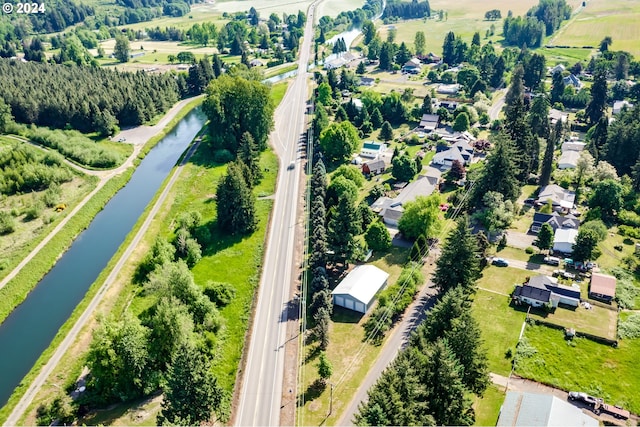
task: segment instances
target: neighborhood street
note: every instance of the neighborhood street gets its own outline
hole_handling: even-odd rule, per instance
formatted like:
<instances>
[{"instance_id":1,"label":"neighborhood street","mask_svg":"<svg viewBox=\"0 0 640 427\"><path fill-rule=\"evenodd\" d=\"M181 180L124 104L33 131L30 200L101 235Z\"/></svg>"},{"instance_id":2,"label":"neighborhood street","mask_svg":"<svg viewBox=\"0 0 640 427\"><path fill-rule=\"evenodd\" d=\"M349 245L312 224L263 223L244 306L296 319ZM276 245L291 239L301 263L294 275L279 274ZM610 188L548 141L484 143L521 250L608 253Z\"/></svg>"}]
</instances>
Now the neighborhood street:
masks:
<instances>
[{"instance_id":1,"label":"neighborhood street","mask_svg":"<svg viewBox=\"0 0 640 427\"><path fill-rule=\"evenodd\" d=\"M307 67L313 35L313 24L316 2L309 7L303 42L301 46L297 77L291 82L285 95L275 113L275 128L271 135L271 144L281 160L267 244L265 250L264 266L261 278L251 326L251 333L245 351L245 364L241 373L241 388L238 406L234 412L234 424L242 426L280 426L280 413L282 397L286 335L290 289L294 280L294 250L301 167L305 164L299 159L304 146L306 104L308 97L308 80Z\"/></svg>"}]
</instances>

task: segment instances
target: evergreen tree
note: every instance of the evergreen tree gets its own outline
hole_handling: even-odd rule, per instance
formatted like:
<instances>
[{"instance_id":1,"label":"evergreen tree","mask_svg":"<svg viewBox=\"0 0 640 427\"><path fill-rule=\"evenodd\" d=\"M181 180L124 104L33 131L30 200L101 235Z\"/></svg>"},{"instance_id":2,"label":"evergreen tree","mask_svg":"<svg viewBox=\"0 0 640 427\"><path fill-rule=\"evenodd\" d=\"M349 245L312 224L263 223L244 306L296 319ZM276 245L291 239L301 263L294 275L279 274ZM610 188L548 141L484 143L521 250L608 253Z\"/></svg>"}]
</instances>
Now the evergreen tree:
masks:
<instances>
[{"instance_id":1,"label":"evergreen tree","mask_svg":"<svg viewBox=\"0 0 640 427\"><path fill-rule=\"evenodd\" d=\"M492 87L497 88L502 85L505 68L505 64L503 56L499 56L493 66L493 73L491 76L490 83Z\"/></svg>"},{"instance_id":2,"label":"evergreen tree","mask_svg":"<svg viewBox=\"0 0 640 427\"><path fill-rule=\"evenodd\" d=\"M375 130L381 127L383 123L383 118L381 113L379 109L377 108L376 107L371 115L371 122Z\"/></svg>"},{"instance_id":3,"label":"evergreen tree","mask_svg":"<svg viewBox=\"0 0 640 427\"><path fill-rule=\"evenodd\" d=\"M471 206L476 206L477 204L487 192L494 191L503 194L505 200L509 200L514 201L518 198L520 191L515 160L515 155L512 141L505 134L499 134L494 140L495 145L487 160L484 170L475 186Z\"/></svg>"},{"instance_id":4,"label":"evergreen tree","mask_svg":"<svg viewBox=\"0 0 640 427\"><path fill-rule=\"evenodd\" d=\"M475 32L473 35L472 42L472 46L480 46L481 42L480 40L480 36L479 32Z\"/></svg>"},{"instance_id":5,"label":"evergreen tree","mask_svg":"<svg viewBox=\"0 0 640 427\"><path fill-rule=\"evenodd\" d=\"M450 31L445 36L443 46L443 54L442 59L444 63L451 66L455 64L455 34Z\"/></svg>"},{"instance_id":6,"label":"evergreen tree","mask_svg":"<svg viewBox=\"0 0 640 427\"><path fill-rule=\"evenodd\" d=\"M594 80L590 90L591 98L585 109L585 113L588 119L590 124L594 125L603 117L607 101L607 90L606 69L599 67L594 75Z\"/></svg>"},{"instance_id":7,"label":"evergreen tree","mask_svg":"<svg viewBox=\"0 0 640 427\"><path fill-rule=\"evenodd\" d=\"M158 425L199 425L204 422L211 420L215 411L219 409L224 397L224 392L211 372L211 364L207 356L201 353L191 345L184 345L178 352L168 372L165 394L162 404L162 410L157 419Z\"/></svg>"},{"instance_id":8,"label":"evergreen tree","mask_svg":"<svg viewBox=\"0 0 640 427\"><path fill-rule=\"evenodd\" d=\"M455 131L462 132L468 130L470 125L469 121L469 117L467 113L463 111L463 112L459 113L456 118L453 125L453 130Z\"/></svg>"},{"instance_id":9,"label":"evergreen tree","mask_svg":"<svg viewBox=\"0 0 640 427\"><path fill-rule=\"evenodd\" d=\"M572 258L577 261L588 261L592 259L594 251L598 243L598 237L596 232L592 229L580 229L576 238L576 242L573 246Z\"/></svg>"},{"instance_id":10,"label":"evergreen tree","mask_svg":"<svg viewBox=\"0 0 640 427\"><path fill-rule=\"evenodd\" d=\"M355 208L353 197L345 194L339 196L337 205L334 210L329 221L327 234L329 246L333 249L335 261L346 264L353 259L356 249L355 237L360 233L361 227L361 220Z\"/></svg>"},{"instance_id":11,"label":"evergreen tree","mask_svg":"<svg viewBox=\"0 0 640 427\"><path fill-rule=\"evenodd\" d=\"M412 54L410 50L408 48L405 42L402 42L396 53L395 60L396 64L402 65L404 64L412 58Z\"/></svg>"},{"instance_id":12,"label":"evergreen tree","mask_svg":"<svg viewBox=\"0 0 640 427\"><path fill-rule=\"evenodd\" d=\"M328 309L324 307L320 307L317 311L313 317L316 324L314 328L314 332L319 342L319 348L322 350L326 350L328 346L329 342L329 333L330 315Z\"/></svg>"},{"instance_id":13,"label":"evergreen tree","mask_svg":"<svg viewBox=\"0 0 640 427\"><path fill-rule=\"evenodd\" d=\"M549 138L549 121L548 117L550 104L548 99L545 95L541 95L534 98L528 117L531 130L536 136L543 138Z\"/></svg>"},{"instance_id":14,"label":"evergreen tree","mask_svg":"<svg viewBox=\"0 0 640 427\"><path fill-rule=\"evenodd\" d=\"M424 96L423 102L421 108L421 113L424 114L432 114L433 111L432 106L432 100L429 94L428 94Z\"/></svg>"},{"instance_id":15,"label":"evergreen tree","mask_svg":"<svg viewBox=\"0 0 640 427\"><path fill-rule=\"evenodd\" d=\"M475 292L475 282L479 277L480 272L479 261L477 257L478 248L476 240L473 236L470 231L468 218L466 216L458 219L456 227L448 237L443 247L441 255L438 259L433 281L443 293L449 290L460 286L466 294Z\"/></svg>"},{"instance_id":16,"label":"evergreen tree","mask_svg":"<svg viewBox=\"0 0 640 427\"><path fill-rule=\"evenodd\" d=\"M330 378L333 373L333 368L324 351L320 353L319 359L318 370L318 374L321 380L324 384Z\"/></svg>"},{"instance_id":17,"label":"evergreen tree","mask_svg":"<svg viewBox=\"0 0 640 427\"><path fill-rule=\"evenodd\" d=\"M257 225L257 221L255 217L255 198L246 182L242 172L241 163L230 163L227 168L227 173L220 181L217 187L217 219L218 225L221 229L230 234L245 234L253 232Z\"/></svg>"},{"instance_id":18,"label":"evergreen tree","mask_svg":"<svg viewBox=\"0 0 640 427\"><path fill-rule=\"evenodd\" d=\"M260 167L259 160L260 153L259 152L258 147L253 138L249 132L244 132L240 140L238 150L238 159L242 161L247 167L248 175L246 181L249 186L252 187L258 184L262 177L262 171Z\"/></svg>"},{"instance_id":19,"label":"evergreen tree","mask_svg":"<svg viewBox=\"0 0 640 427\"><path fill-rule=\"evenodd\" d=\"M552 171L553 171L554 151L555 149L554 138L548 138L544 154L539 180L539 186L543 187L549 184Z\"/></svg>"},{"instance_id":20,"label":"evergreen tree","mask_svg":"<svg viewBox=\"0 0 640 427\"><path fill-rule=\"evenodd\" d=\"M387 42L383 42L380 49L379 60L379 68L382 70L392 70L393 66L393 60L395 56L395 48L393 43Z\"/></svg>"},{"instance_id":21,"label":"evergreen tree","mask_svg":"<svg viewBox=\"0 0 640 427\"><path fill-rule=\"evenodd\" d=\"M366 73L366 67L364 61L360 61L356 69L356 74L357 74L361 75Z\"/></svg>"},{"instance_id":22,"label":"evergreen tree","mask_svg":"<svg viewBox=\"0 0 640 427\"><path fill-rule=\"evenodd\" d=\"M316 163L313 168L311 183L312 193L313 198L315 201L319 197L323 202L326 195L326 191L328 183L327 178L325 166L322 160L320 158Z\"/></svg>"},{"instance_id":23,"label":"evergreen tree","mask_svg":"<svg viewBox=\"0 0 640 427\"><path fill-rule=\"evenodd\" d=\"M385 121L382 125L380 132L380 138L385 141L389 141L393 139L393 129L388 121Z\"/></svg>"},{"instance_id":24,"label":"evergreen tree","mask_svg":"<svg viewBox=\"0 0 640 427\"><path fill-rule=\"evenodd\" d=\"M558 71L552 74L552 85L550 95L552 103L561 102L565 89L565 85L563 76L561 72Z\"/></svg>"}]
</instances>

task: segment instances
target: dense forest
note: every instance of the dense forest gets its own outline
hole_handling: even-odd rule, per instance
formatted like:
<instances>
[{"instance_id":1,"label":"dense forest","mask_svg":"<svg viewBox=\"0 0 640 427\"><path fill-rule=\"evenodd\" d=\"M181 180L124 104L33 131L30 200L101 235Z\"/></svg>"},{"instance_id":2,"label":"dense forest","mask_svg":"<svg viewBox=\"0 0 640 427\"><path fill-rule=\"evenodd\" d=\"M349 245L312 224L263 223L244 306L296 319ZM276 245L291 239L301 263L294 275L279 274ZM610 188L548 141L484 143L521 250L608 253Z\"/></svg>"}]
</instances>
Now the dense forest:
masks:
<instances>
[{"instance_id":1,"label":"dense forest","mask_svg":"<svg viewBox=\"0 0 640 427\"><path fill-rule=\"evenodd\" d=\"M44 13L27 14L4 14L0 15L0 33L5 39L7 36L18 39L23 39L26 35L34 33L49 33L63 30L69 26L82 22L88 17L94 15L95 11L93 7L71 0L48 0L45 4L46 9ZM18 3L18 1L13 0L9 0L9 3Z\"/></svg>"},{"instance_id":2,"label":"dense forest","mask_svg":"<svg viewBox=\"0 0 640 427\"><path fill-rule=\"evenodd\" d=\"M418 18L429 17L431 13L429 2L426 0L419 2L416 0L411 1L412 2L395 1L387 3L383 14L383 18L417 19Z\"/></svg>"},{"instance_id":3,"label":"dense forest","mask_svg":"<svg viewBox=\"0 0 640 427\"><path fill-rule=\"evenodd\" d=\"M139 125L171 107L179 99L179 91L175 76L169 75L150 75L142 72L134 73L121 72L91 67L66 66L37 63L24 63L14 60L0 60L0 93L11 109L16 122L61 128L68 126L84 132L97 131L108 135L115 126L132 126Z\"/></svg>"},{"instance_id":4,"label":"dense forest","mask_svg":"<svg viewBox=\"0 0 640 427\"><path fill-rule=\"evenodd\" d=\"M510 12L509 16L504 20L503 27L503 32L506 44L518 46L538 47L542 45L543 38L550 35L558 29L563 20L569 19L571 12L571 8L566 4L565 0L540 0L539 4L528 11L525 17L513 17Z\"/></svg>"}]
</instances>

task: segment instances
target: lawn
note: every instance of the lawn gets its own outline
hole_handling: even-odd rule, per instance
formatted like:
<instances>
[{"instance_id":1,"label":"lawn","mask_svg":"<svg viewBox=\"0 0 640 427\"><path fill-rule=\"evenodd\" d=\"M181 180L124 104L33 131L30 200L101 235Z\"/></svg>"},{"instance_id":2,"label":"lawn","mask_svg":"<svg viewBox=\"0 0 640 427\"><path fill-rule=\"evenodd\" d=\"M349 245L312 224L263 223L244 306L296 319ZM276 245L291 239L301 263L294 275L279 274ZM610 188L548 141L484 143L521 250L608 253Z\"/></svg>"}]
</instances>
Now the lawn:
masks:
<instances>
[{"instance_id":1,"label":"lawn","mask_svg":"<svg viewBox=\"0 0 640 427\"><path fill-rule=\"evenodd\" d=\"M537 247L535 253L531 254L527 254L525 250L520 249L511 247L505 247L501 249L496 251L495 256L510 259L518 260L530 263L541 264L543 263L544 257L545 255L537 253ZM529 275L538 273L529 272Z\"/></svg>"},{"instance_id":2,"label":"lawn","mask_svg":"<svg viewBox=\"0 0 640 427\"><path fill-rule=\"evenodd\" d=\"M562 28L553 40L553 45L586 46L584 45L598 47L601 40L606 36L611 36L613 41L611 49L627 51L636 56L640 55L640 45L638 41L640 37L640 27L638 23L640 19L640 3L627 0L589 0L585 8L580 11L571 22Z\"/></svg>"},{"instance_id":3,"label":"lawn","mask_svg":"<svg viewBox=\"0 0 640 427\"><path fill-rule=\"evenodd\" d=\"M480 327L487 351L489 371L507 377L511 371L511 359L508 355L508 351L514 352L526 314L525 312L516 310L509 306L509 298L490 292L478 290L475 295L472 307L473 314Z\"/></svg>"},{"instance_id":4,"label":"lawn","mask_svg":"<svg viewBox=\"0 0 640 427\"><path fill-rule=\"evenodd\" d=\"M509 295L513 290L515 284L522 284L526 278L537 273L520 269L509 267L489 266L482 271L482 276L477 283L478 287L503 294ZM497 255L502 256L502 252Z\"/></svg>"},{"instance_id":5,"label":"lawn","mask_svg":"<svg viewBox=\"0 0 640 427\"><path fill-rule=\"evenodd\" d=\"M542 320L569 328L573 328L579 331L610 339L616 339L617 311L597 306L593 306L588 310L582 307L571 309L564 306L556 308L552 313L546 313L542 310L531 310L530 314L530 318ZM585 282L582 287L586 288L587 284Z\"/></svg>"},{"instance_id":6,"label":"lawn","mask_svg":"<svg viewBox=\"0 0 640 427\"><path fill-rule=\"evenodd\" d=\"M606 239L599 244L598 248L602 251L602 255L595 260L601 269L607 269L619 266L624 258L633 254L635 246L635 240L626 238L618 234L616 228L609 229L609 234ZM622 251L619 251L614 248L616 246L622 246Z\"/></svg>"},{"instance_id":7,"label":"lawn","mask_svg":"<svg viewBox=\"0 0 640 427\"><path fill-rule=\"evenodd\" d=\"M524 336L535 352L528 357L520 357L516 366L516 373L521 376L566 390L579 390L603 398L609 403L620 405L635 413L640 413L640 395L637 391L640 387L640 365L637 361L637 356L640 351L640 339L620 341L618 349L583 338L574 338L571 342L564 340L563 331L549 328L539 325L527 325Z\"/></svg>"},{"instance_id":8,"label":"lawn","mask_svg":"<svg viewBox=\"0 0 640 427\"><path fill-rule=\"evenodd\" d=\"M481 426L492 426L496 425L501 407L505 398L505 392L504 388L491 383L482 397L474 396L474 403L473 407L475 411L475 421L474 425Z\"/></svg>"},{"instance_id":9,"label":"lawn","mask_svg":"<svg viewBox=\"0 0 640 427\"><path fill-rule=\"evenodd\" d=\"M286 92L288 86L288 82L284 81L286 82L282 82L272 85L270 95L274 102L274 105L278 105L284 96Z\"/></svg>"}]
</instances>

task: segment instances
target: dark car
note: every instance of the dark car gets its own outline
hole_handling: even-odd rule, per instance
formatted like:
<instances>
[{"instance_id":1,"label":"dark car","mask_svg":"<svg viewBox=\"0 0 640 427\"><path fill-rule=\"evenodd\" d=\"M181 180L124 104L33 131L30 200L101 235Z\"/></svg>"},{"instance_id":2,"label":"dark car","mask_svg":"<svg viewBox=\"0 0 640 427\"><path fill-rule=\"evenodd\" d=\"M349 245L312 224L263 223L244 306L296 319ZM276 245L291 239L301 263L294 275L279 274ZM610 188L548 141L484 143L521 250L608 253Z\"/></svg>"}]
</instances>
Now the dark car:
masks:
<instances>
[{"instance_id":1,"label":"dark car","mask_svg":"<svg viewBox=\"0 0 640 427\"><path fill-rule=\"evenodd\" d=\"M492 265L494 265L500 267L505 267L509 266L509 264L507 260L500 258L494 258L492 261Z\"/></svg>"}]
</instances>

